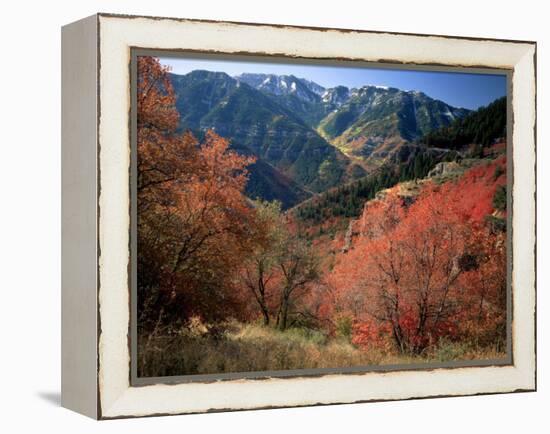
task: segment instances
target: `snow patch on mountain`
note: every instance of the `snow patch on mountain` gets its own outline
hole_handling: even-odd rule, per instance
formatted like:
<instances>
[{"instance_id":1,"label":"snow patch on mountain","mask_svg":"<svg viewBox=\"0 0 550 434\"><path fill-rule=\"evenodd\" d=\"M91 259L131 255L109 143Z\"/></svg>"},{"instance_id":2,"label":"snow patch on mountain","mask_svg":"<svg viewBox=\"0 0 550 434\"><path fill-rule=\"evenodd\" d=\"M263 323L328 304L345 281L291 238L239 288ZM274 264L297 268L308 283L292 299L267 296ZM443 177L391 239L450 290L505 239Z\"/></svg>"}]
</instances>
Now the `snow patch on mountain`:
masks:
<instances>
[{"instance_id":1,"label":"snow patch on mountain","mask_svg":"<svg viewBox=\"0 0 550 434\"><path fill-rule=\"evenodd\" d=\"M447 110L442 114L448 117L452 120L456 119L455 118L455 115L451 112L449 108L447 106Z\"/></svg>"}]
</instances>

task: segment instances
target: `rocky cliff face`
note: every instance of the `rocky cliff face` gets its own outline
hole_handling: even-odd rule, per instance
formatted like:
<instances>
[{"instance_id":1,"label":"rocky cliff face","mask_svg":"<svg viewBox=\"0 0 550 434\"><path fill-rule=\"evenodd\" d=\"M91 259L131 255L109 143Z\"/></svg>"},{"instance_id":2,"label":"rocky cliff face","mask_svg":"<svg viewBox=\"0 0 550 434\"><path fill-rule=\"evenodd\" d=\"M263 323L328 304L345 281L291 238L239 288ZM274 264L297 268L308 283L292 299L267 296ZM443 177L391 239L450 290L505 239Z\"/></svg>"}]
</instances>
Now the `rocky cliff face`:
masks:
<instances>
[{"instance_id":1,"label":"rocky cliff face","mask_svg":"<svg viewBox=\"0 0 550 434\"><path fill-rule=\"evenodd\" d=\"M433 169L428 173L428 178L433 179L440 182L441 181L446 180L460 176L468 169L478 164L485 159L471 158L466 158L459 161L441 162L435 165Z\"/></svg>"}]
</instances>

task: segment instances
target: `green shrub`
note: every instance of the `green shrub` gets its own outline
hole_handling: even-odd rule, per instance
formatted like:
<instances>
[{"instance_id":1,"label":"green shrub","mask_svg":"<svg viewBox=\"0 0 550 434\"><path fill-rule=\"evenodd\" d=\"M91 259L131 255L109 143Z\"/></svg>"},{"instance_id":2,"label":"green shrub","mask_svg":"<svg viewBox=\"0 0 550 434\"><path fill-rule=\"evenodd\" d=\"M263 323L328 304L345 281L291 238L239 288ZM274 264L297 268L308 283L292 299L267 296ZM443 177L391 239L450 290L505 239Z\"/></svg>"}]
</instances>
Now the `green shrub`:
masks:
<instances>
[{"instance_id":1,"label":"green shrub","mask_svg":"<svg viewBox=\"0 0 550 434\"><path fill-rule=\"evenodd\" d=\"M497 188L493 197L493 204L494 208L500 211L505 211L507 207L507 195L506 186L502 185Z\"/></svg>"},{"instance_id":2,"label":"green shrub","mask_svg":"<svg viewBox=\"0 0 550 434\"><path fill-rule=\"evenodd\" d=\"M505 219L490 215L486 216L486 220L490 228L493 233L501 232L505 232L507 228L507 224Z\"/></svg>"},{"instance_id":3,"label":"green shrub","mask_svg":"<svg viewBox=\"0 0 550 434\"><path fill-rule=\"evenodd\" d=\"M349 343L351 341L353 326L353 322L351 317L347 316L344 316L337 319L336 324L336 336L346 339Z\"/></svg>"},{"instance_id":4,"label":"green shrub","mask_svg":"<svg viewBox=\"0 0 550 434\"><path fill-rule=\"evenodd\" d=\"M499 165L499 166L496 167L493 177L493 180L496 181L501 175L505 174L505 171L503 167Z\"/></svg>"},{"instance_id":5,"label":"green shrub","mask_svg":"<svg viewBox=\"0 0 550 434\"><path fill-rule=\"evenodd\" d=\"M446 339L440 339L440 340L431 357L436 361L443 362L447 361L452 360L462 359L471 347L467 343L461 342L453 342Z\"/></svg>"}]
</instances>

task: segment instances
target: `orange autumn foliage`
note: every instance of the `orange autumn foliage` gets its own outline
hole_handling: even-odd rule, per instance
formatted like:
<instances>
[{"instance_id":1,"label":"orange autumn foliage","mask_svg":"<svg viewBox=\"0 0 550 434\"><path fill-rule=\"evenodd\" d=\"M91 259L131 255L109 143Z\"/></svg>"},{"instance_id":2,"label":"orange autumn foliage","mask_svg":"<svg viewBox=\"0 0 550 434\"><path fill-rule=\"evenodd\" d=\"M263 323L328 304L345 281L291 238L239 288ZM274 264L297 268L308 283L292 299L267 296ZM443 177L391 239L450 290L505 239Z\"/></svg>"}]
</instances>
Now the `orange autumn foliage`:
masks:
<instances>
[{"instance_id":1,"label":"orange autumn foliage","mask_svg":"<svg viewBox=\"0 0 550 434\"><path fill-rule=\"evenodd\" d=\"M195 314L208 319L222 318L229 314L238 315L239 307L232 284L232 277L255 240L250 234L254 226L253 213L243 193L247 180L247 166L254 162L254 158L241 156L230 150L228 141L209 131L201 143L189 132L182 134L177 133L178 113L175 107L175 96L165 68L153 57L138 57L138 135L137 139L138 153L137 177L138 187L138 309L144 318L156 320L162 317L183 321Z\"/></svg>"},{"instance_id":2,"label":"orange autumn foliage","mask_svg":"<svg viewBox=\"0 0 550 434\"><path fill-rule=\"evenodd\" d=\"M327 335L345 337L357 347L421 355L425 354L444 340L465 342L474 340L482 346L504 342L506 317L506 262L505 157L479 163L457 179L440 184L421 180L413 195L397 186L380 193L379 197L366 203L360 218L352 222L347 231L345 221L333 219L322 222L318 227L304 225L289 214L283 215L278 204L248 200L244 194L248 178L247 168L255 159L232 152L229 142L211 131L204 132L199 140L192 133L178 131L179 116L175 106L175 95L166 70L155 58L141 56L138 60L137 143L138 324L152 335L159 324L166 324L166 330L176 330L179 325L188 325L192 317L214 330L229 319L251 322L260 318L265 326L276 326L282 331L294 327L317 330Z\"/></svg>"},{"instance_id":3,"label":"orange autumn foliage","mask_svg":"<svg viewBox=\"0 0 550 434\"><path fill-rule=\"evenodd\" d=\"M340 256L328 280L332 288L326 316L347 315L354 319L353 342L361 346L379 346L391 339L399 351L420 354L443 338L452 340L475 334L477 339L489 339L486 334L503 333L505 318L506 252L505 233L493 229L487 222L487 217L494 213L493 198L498 187L505 184L505 159L501 158L488 164L483 164L469 170L455 182L448 182L442 185L427 183L412 204L400 197L398 187L390 190L383 199L368 202L360 221L360 234L350 251Z\"/></svg>"}]
</instances>

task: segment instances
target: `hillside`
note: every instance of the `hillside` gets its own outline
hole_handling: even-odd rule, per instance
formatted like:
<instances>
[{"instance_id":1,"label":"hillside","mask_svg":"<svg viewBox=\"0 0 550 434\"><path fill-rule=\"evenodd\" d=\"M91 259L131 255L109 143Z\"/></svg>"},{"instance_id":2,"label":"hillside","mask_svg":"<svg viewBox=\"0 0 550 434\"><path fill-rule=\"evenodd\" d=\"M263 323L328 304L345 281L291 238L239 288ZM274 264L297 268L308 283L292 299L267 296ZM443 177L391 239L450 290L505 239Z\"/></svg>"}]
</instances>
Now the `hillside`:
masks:
<instances>
[{"instance_id":1,"label":"hillside","mask_svg":"<svg viewBox=\"0 0 550 434\"><path fill-rule=\"evenodd\" d=\"M251 372L274 370L477 360L506 360L509 336L507 301L507 176L504 101L468 114L419 93L369 86L352 90L341 87L326 89L294 76L250 75L235 78L222 73L195 71L180 77L170 77L158 58L138 57L137 140L137 316L138 376L152 376ZM381 141L359 154L363 138ZM315 107L329 111L314 125Z\"/></svg>"},{"instance_id":2,"label":"hillside","mask_svg":"<svg viewBox=\"0 0 550 434\"><path fill-rule=\"evenodd\" d=\"M275 178L289 181L279 183L279 189L271 192L271 197L261 196L265 199L277 199L287 206L293 205L309 195L308 191L319 192L332 187L358 174L365 174L354 167L350 160L321 137L301 118L262 92L225 74L205 71L194 71L184 76L170 75L176 95L176 107L180 114L180 130L190 129L199 136L208 129L212 129L222 136L230 139L233 148L246 155L255 155L258 159L257 164L251 168L252 188L255 193L268 191L271 181L266 179L267 174L259 170L267 164L270 172Z\"/></svg>"},{"instance_id":3,"label":"hillside","mask_svg":"<svg viewBox=\"0 0 550 434\"><path fill-rule=\"evenodd\" d=\"M365 203L375 197L377 193L400 182L421 179L429 175L437 167L441 168L443 163L448 162L460 163L475 158L495 158L501 156L506 150L505 135L506 99L502 98L469 114L464 118L456 118L448 127L440 128L416 140L414 144L406 143L386 155L383 164L364 177L329 190L297 205L292 211L299 220L317 224L330 218L353 218L359 215Z\"/></svg>"},{"instance_id":4,"label":"hillside","mask_svg":"<svg viewBox=\"0 0 550 434\"><path fill-rule=\"evenodd\" d=\"M448 126L432 130L418 140L428 146L452 149L459 149L472 143L484 146L491 145L496 138L506 137L506 119L507 103L506 96L494 101L486 107L482 107L476 111L471 113L464 117L456 120Z\"/></svg>"},{"instance_id":5,"label":"hillside","mask_svg":"<svg viewBox=\"0 0 550 434\"><path fill-rule=\"evenodd\" d=\"M444 151L440 152L408 144L407 148L410 153L406 159L397 163L386 164L364 177L341 186L334 188L316 196L298 205L292 210L299 219L312 222L317 224L328 219L342 217L346 218L358 216L361 212L365 202L373 199L380 190L394 186L396 183L426 177L438 162L454 158L454 154Z\"/></svg>"},{"instance_id":6,"label":"hillside","mask_svg":"<svg viewBox=\"0 0 550 434\"><path fill-rule=\"evenodd\" d=\"M506 156L495 158L440 164L454 167L451 175L433 174L419 182L401 183L378 194L376 198L366 203L359 217L351 222L342 247L334 252L332 266L327 280L333 289L329 305L338 307L321 311L323 316L340 318L344 315L355 319L353 343L368 350L385 347L392 336L398 347L408 348L410 352L424 351L425 346L438 346L463 339L464 347L454 347L451 352L474 348L479 352L490 347L497 352L505 349L506 293L506 204L500 200L506 187ZM398 296L399 305L391 303Z\"/></svg>"},{"instance_id":7,"label":"hillside","mask_svg":"<svg viewBox=\"0 0 550 434\"><path fill-rule=\"evenodd\" d=\"M309 80L298 78L292 75L256 74L244 73L236 77L239 82L243 82L269 96L275 100L281 105L300 117L311 127L315 129L323 118L334 109L341 105L348 98L349 90L342 86L332 89L327 89Z\"/></svg>"},{"instance_id":8,"label":"hillside","mask_svg":"<svg viewBox=\"0 0 550 434\"><path fill-rule=\"evenodd\" d=\"M291 75L257 74L243 73L235 78L224 73L197 70L184 75L170 74L176 96L176 106L180 114L179 130L191 129L199 138L209 128L231 141L231 146L241 154L256 156L257 163L250 167L250 181L246 191L249 196L270 200L278 199L286 210L317 194L354 184L355 180L372 179L380 171L388 171L398 178L413 176L415 160L421 153L434 164L448 157L448 151L458 149L443 141L442 136L455 130L456 141L464 125L474 125L468 131L487 125L482 116L429 97L425 93L370 85L351 89L344 86L325 88L311 81ZM356 205L345 204L346 211L334 211L339 214L354 215ZM467 139L479 139L468 132Z\"/></svg>"},{"instance_id":9,"label":"hillside","mask_svg":"<svg viewBox=\"0 0 550 434\"><path fill-rule=\"evenodd\" d=\"M348 101L321 121L318 127L320 134L349 156L365 160L380 160L384 158L384 153L404 143L411 142L432 130L449 124L454 120L467 114L468 110L454 108L441 101L432 99L423 93L414 91L408 92L393 88L366 86L359 89L352 90Z\"/></svg>"},{"instance_id":10,"label":"hillside","mask_svg":"<svg viewBox=\"0 0 550 434\"><path fill-rule=\"evenodd\" d=\"M433 130L447 125L469 113L467 109L453 107L441 101L434 99L419 91L405 91L390 87L366 85L360 88L348 88L344 86L337 86L333 88L325 88L310 81L290 75L256 74L241 74L235 78L275 98L279 103L303 118L313 127L317 128L321 135L350 154L362 157L368 156L377 143L389 138L408 142L424 135ZM366 138L372 139L368 144Z\"/></svg>"}]
</instances>

